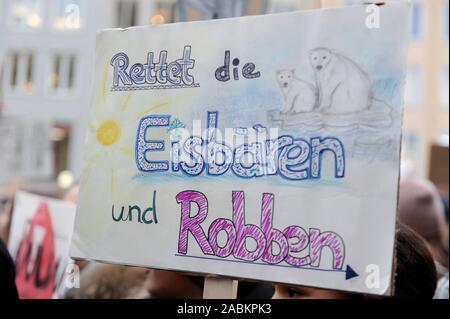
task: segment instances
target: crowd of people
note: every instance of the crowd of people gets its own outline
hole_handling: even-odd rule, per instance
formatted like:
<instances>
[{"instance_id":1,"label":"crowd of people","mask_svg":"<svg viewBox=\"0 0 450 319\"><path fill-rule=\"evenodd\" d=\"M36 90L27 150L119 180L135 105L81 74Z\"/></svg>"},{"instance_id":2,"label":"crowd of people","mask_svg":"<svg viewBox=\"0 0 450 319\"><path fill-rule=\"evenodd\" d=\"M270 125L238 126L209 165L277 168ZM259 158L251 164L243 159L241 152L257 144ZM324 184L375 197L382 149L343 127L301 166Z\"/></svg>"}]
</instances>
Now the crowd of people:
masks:
<instances>
[{"instance_id":1,"label":"crowd of people","mask_svg":"<svg viewBox=\"0 0 450 319\"><path fill-rule=\"evenodd\" d=\"M448 198L439 192L431 182L412 175L407 175L401 178L399 189L398 218L396 236L393 288L393 296L385 298L412 299L449 299L448 242L449 225L448 220ZM108 264L90 261L75 261L80 270L80 286L64 290L60 298L72 299L147 298L165 299L169 298L186 299L197 299L203 297L204 277L184 274L179 272ZM378 296L357 294L309 287L239 281L237 299L261 299L272 298L295 299L371 299L382 298ZM7 225L1 229L0 250L0 298L19 298L15 282L15 265L5 245L7 239L8 229ZM65 200L76 203L78 190L77 186L65 195ZM2 209L12 211L12 204L9 208L4 200Z\"/></svg>"}]
</instances>

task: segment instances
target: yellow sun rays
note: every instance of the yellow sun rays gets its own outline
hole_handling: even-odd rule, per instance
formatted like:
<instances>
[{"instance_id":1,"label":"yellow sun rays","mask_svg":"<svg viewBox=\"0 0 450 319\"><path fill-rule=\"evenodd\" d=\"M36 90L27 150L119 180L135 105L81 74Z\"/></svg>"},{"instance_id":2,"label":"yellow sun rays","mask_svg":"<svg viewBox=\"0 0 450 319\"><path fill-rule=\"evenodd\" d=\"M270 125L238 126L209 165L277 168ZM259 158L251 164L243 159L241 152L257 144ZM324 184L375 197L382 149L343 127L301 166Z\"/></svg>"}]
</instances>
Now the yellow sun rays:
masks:
<instances>
[{"instance_id":1,"label":"yellow sun rays","mask_svg":"<svg viewBox=\"0 0 450 319\"><path fill-rule=\"evenodd\" d=\"M102 89L102 99L103 105L106 105L107 89L106 87L107 83L109 66L107 63L104 66L103 72Z\"/></svg>"},{"instance_id":2,"label":"yellow sun rays","mask_svg":"<svg viewBox=\"0 0 450 319\"><path fill-rule=\"evenodd\" d=\"M120 141L127 138L125 130L130 120L136 121L156 110L163 108L170 108L172 102L165 100L156 101L143 111L141 107L139 107L142 111L132 112L129 118L125 113L131 112L127 109L132 105L136 107L136 103L132 103L136 91L131 91L124 96L117 100L109 99L108 78L110 75L109 68L109 64L105 62L102 75L101 92L97 102L102 107L95 107L93 111L91 120L88 123L88 127L100 147L105 148L105 152L97 148L91 155L84 170L85 178L89 178L91 170L95 170L97 165L102 165L107 163L110 156L115 156L120 153L130 159L134 159L134 148L127 145L120 145ZM116 182L118 173L117 168L110 167L111 180L110 189L111 197L116 191L118 186ZM107 110L104 106L108 106ZM130 119L127 122L126 118Z\"/></svg>"},{"instance_id":3,"label":"yellow sun rays","mask_svg":"<svg viewBox=\"0 0 450 319\"><path fill-rule=\"evenodd\" d=\"M143 117L149 114L153 111L157 109L165 107L169 107L171 104L171 102L167 101L161 101L151 105L151 106L138 114L137 115L134 120L138 120Z\"/></svg>"}]
</instances>

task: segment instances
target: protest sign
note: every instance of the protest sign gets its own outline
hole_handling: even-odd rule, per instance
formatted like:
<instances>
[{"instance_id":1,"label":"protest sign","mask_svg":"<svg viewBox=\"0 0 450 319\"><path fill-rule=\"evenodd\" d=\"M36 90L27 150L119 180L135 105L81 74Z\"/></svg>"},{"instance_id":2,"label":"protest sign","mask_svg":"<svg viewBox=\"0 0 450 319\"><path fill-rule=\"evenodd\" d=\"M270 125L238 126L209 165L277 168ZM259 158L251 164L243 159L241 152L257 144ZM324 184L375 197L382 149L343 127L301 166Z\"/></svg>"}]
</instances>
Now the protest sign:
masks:
<instances>
[{"instance_id":1,"label":"protest sign","mask_svg":"<svg viewBox=\"0 0 450 319\"><path fill-rule=\"evenodd\" d=\"M22 192L18 192L15 197L12 221L8 245L8 249L16 264L16 283L20 298L33 299L46 299L58 296L58 291L65 291L64 280L66 274L67 266L70 262L69 249L75 214L75 205L58 200L53 199Z\"/></svg>"},{"instance_id":2,"label":"protest sign","mask_svg":"<svg viewBox=\"0 0 450 319\"><path fill-rule=\"evenodd\" d=\"M134 265L376 294L390 294L391 288L399 167L402 103L406 63L409 7L404 1L379 7L380 25L365 24L368 14L364 6L188 23L103 31L98 35L93 97L86 148L86 156L71 252L72 257Z\"/></svg>"}]
</instances>

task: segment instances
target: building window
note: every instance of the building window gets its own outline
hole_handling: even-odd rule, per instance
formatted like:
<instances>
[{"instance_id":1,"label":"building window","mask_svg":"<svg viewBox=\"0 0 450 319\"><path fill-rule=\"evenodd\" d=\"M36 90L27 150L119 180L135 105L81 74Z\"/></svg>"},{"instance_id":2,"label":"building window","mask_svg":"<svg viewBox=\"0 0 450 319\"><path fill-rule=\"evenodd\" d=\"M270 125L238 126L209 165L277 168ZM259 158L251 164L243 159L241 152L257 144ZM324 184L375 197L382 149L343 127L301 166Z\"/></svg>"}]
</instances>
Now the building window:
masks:
<instances>
[{"instance_id":1,"label":"building window","mask_svg":"<svg viewBox=\"0 0 450 319\"><path fill-rule=\"evenodd\" d=\"M54 8L55 12L53 16L53 28L59 31L76 30L82 28L82 4L83 6L82 0L57 0Z\"/></svg>"},{"instance_id":2,"label":"building window","mask_svg":"<svg viewBox=\"0 0 450 319\"><path fill-rule=\"evenodd\" d=\"M421 3L415 2L417 3L413 3L411 13L412 14L411 19L411 35L413 40L415 41L419 41L423 39L425 26L425 9L423 4Z\"/></svg>"},{"instance_id":3,"label":"building window","mask_svg":"<svg viewBox=\"0 0 450 319\"><path fill-rule=\"evenodd\" d=\"M76 59L75 55L56 54L53 57L51 65L50 85L50 89L52 93L59 95L60 94L64 95L70 93L75 88L76 68Z\"/></svg>"},{"instance_id":4,"label":"building window","mask_svg":"<svg viewBox=\"0 0 450 319\"><path fill-rule=\"evenodd\" d=\"M440 86L440 102L448 111L449 105L449 66L448 64L444 66L443 66L440 73L441 73Z\"/></svg>"},{"instance_id":5,"label":"building window","mask_svg":"<svg viewBox=\"0 0 450 319\"><path fill-rule=\"evenodd\" d=\"M165 1L158 1L155 5L155 14L151 17L150 22L152 24L157 24L170 23L175 22L175 19L177 7L177 3L173 3Z\"/></svg>"},{"instance_id":6,"label":"building window","mask_svg":"<svg viewBox=\"0 0 450 319\"><path fill-rule=\"evenodd\" d=\"M344 0L344 1L343 5L346 6L361 5L366 3L368 1L362 0Z\"/></svg>"},{"instance_id":7,"label":"building window","mask_svg":"<svg viewBox=\"0 0 450 319\"><path fill-rule=\"evenodd\" d=\"M449 0L445 0L443 1L442 18L442 30L444 39L448 41L449 37Z\"/></svg>"},{"instance_id":8,"label":"building window","mask_svg":"<svg viewBox=\"0 0 450 319\"><path fill-rule=\"evenodd\" d=\"M442 133L438 136L436 141L438 145L442 146L449 147L449 131Z\"/></svg>"},{"instance_id":9,"label":"building window","mask_svg":"<svg viewBox=\"0 0 450 319\"><path fill-rule=\"evenodd\" d=\"M423 100L423 90L424 86L423 75L423 68L419 65L409 65L407 71L406 83L405 92L405 105L408 107L416 107L422 104Z\"/></svg>"},{"instance_id":10,"label":"building window","mask_svg":"<svg viewBox=\"0 0 450 319\"><path fill-rule=\"evenodd\" d=\"M16 93L25 93L29 94L33 92L34 80L34 56L32 53L20 52L13 52L7 56L7 61L5 64L5 71L4 76L6 76L5 83L11 92Z\"/></svg>"},{"instance_id":11,"label":"building window","mask_svg":"<svg viewBox=\"0 0 450 319\"><path fill-rule=\"evenodd\" d=\"M119 0L117 3L117 27L124 28L136 25L137 23L137 4L135 1L131 0Z\"/></svg>"},{"instance_id":12,"label":"building window","mask_svg":"<svg viewBox=\"0 0 450 319\"><path fill-rule=\"evenodd\" d=\"M41 0L13 0L10 5L9 22L12 29L26 30L37 29L41 28L43 24L43 4Z\"/></svg>"},{"instance_id":13,"label":"building window","mask_svg":"<svg viewBox=\"0 0 450 319\"><path fill-rule=\"evenodd\" d=\"M2 64L2 61L0 61L0 114L2 113L4 106L4 98L5 84L4 86L5 81L4 68Z\"/></svg>"},{"instance_id":14,"label":"building window","mask_svg":"<svg viewBox=\"0 0 450 319\"><path fill-rule=\"evenodd\" d=\"M275 10L275 1L247 0L235 0L231 1L179 1L177 2L171 1L176 13L175 15L177 21L188 21L201 20L218 19L261 14L270 12L271 8ZM286 8L286 2L297 6L297 7L301 5L303 1L293 0L283 0L283 4L279 3L282 7ZM165 3L169 7L169 1L160 0L161 3ZM278 0L276 4L282 1Z\"/></svg>"},{"instance_id":15,"label":"building window","mask_svg":"<svg viewBox=\"0 0 450 319\"><path fill-rule=\"evenodd\" d=\"M0 167L2 167L0 174L0 181L13 178L26 179L49 179L52 173L51 145L49 139L49 123L45 120L32 119L27 117L18 117L12 116L7 118L3 122L0 118L0 149L2 152L0 155ZM31 139L34 142L30 143Z\"/></svg>"},{"instance_id":16,"label":"building window","mask_svg":"<svg viewBox=\"0 0 450 319\"><path fill-rule=\"evenodd\" d=\"M53 144L54 158L54 173L56 178L59 174L59 173L67 170L69 162L69 152L70 144L71 128L70 124L64 123L55 123L51 129L50 134L51 140Z\"/></svg>"},{"instance_id":17,"label":"building window","mask_svg":"<svg viewBox=\"0 0 450 319\"><path fill-rule=\"evenodd\" d=\"M402 174L405 173L418 170L420 173L422 169L421 164L423 161L424 148L423 141L420 137L420 134L415 131L407 130L403 132L402 144L402 148L401 163Z\"/></svg>"},{"instance_id":18,"label":"building window","mask_svg":"<svg viewBox=\"0 0 450 319\"><path fill-rule=\"evenodd\" d=\"M277 13L294 11L299 9L299 4L295 2L287 1L272 1L270 2L269 11L271 13ZM345 2L344 5L348 5Z\"/></svg>"}]
</instances>

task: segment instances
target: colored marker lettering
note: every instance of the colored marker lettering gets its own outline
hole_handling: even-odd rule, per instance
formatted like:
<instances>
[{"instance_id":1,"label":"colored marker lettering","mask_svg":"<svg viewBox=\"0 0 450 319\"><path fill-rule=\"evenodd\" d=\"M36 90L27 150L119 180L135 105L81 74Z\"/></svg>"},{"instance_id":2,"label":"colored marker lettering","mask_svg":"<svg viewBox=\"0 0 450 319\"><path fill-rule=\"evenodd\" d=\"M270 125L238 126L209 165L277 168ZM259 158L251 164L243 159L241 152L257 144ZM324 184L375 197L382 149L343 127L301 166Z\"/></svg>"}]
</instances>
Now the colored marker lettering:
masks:
<instances>
[{"instance_id":1,"label":"colored marker lettering","mask_svg":"<svg viewBox=\"0 0 450 319\"><path fill-rule=\"evenodd\" d=\"M344 265L345 251L344 241L337 233L310 228L308 232L301 227L296 225L287 226L283 231L276 228L273 222L275 213L274 194L266 193L262 194L261 211L261 221L260 226L245 223L245 195L243 191L232 191L232 219L218 218L211 223L208 229L204 228L206 219L208 215L208 200L205 194L192 190L187 190L177 194L176 199L181 206L181 222L178 243L178 253L188 255L188 240L190 235L194 238L204 255L212 255L222 258L233 257L240 260L252 262L260 260L268 264L278 264L283 262L289 265L297 267L309 265L311 267L319 267L323 249L330 250L332 257L332 269L342 269ZM219 232L225 232L227 236L226 243L218 243L218 236ZM246 243L249 237L256 243L256 247L249 248ZM299 252L310 252L304 257L298 257ZM272 249L276 245L278 249ZM194 214L191 210L195 210Z\"/></svg>"}]
</instances>

